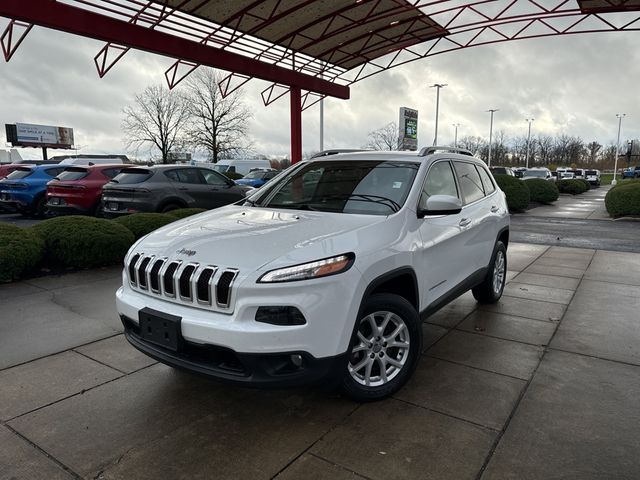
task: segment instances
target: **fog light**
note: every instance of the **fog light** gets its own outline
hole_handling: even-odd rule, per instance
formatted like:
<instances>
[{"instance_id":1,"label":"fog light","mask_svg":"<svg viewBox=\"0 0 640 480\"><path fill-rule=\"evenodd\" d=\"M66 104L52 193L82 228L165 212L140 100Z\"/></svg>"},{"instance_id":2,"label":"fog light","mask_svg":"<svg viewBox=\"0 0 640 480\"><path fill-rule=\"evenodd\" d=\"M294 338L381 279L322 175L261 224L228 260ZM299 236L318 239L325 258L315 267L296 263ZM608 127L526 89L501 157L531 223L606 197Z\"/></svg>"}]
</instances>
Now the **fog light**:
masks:
<instances>
[{"instance_id":1,"label":"fog light","mask_svg":"<svg viewBox=\"0 0 640 480\"><path fill-rule=\"evenodd\" d=\"M298 354L292 354L290 358L293 365L299 368L300 367L302 366L302 356Z\"/></svg>"},{"instance_id":2,"label":"fog light","mask_svg":"<svg viewBox=\"0 0 640 480\"><path fill-rule=\"evenodd\" d=\"M258 322L284 326L301 325L306 324L306 320L300 311L296 307L288 306L273 306L267 307L263 306L258 308L254 319Z\"/></svg>"}]
</instances>

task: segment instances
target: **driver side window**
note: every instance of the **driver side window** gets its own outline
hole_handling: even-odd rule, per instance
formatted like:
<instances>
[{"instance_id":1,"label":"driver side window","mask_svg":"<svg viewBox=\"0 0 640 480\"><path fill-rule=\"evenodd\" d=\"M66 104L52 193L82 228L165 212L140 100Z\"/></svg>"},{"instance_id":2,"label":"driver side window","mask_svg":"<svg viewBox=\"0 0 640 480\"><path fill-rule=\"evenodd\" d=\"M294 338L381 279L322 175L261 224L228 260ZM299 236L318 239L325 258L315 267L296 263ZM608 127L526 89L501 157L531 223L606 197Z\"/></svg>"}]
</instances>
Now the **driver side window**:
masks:
<instances>
[{"instance_id":1,"label":"driver side window","mask_svg":"<svg viewBox=\"0 0 640 480\"><path fill-rule=\"evenodd\" d=\"M423 186L420 198L419 205L419 209L426 209L426 204L429 197L435 195L448 195L459 198L458 192L453 171L449 161L442 161L434 164L430 168Z\"/></svg>"}]
</instances>

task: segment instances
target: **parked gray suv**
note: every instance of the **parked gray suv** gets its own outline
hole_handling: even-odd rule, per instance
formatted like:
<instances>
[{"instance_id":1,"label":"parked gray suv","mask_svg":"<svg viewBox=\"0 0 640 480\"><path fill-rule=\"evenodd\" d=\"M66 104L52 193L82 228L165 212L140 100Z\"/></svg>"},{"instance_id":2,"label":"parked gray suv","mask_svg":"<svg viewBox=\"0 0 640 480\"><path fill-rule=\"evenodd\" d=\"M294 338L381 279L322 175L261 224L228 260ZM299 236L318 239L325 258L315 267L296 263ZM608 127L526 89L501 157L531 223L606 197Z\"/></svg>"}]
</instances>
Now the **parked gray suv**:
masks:
<instances>
[{"instance_id":1,"label":"parked gray suv","mask_svg":"<svg viewBox=\"0 0 640 480\"><path fill-rule=\"evenodd\" d=\"M242 199L251 188L239 185L218 172L208 168L180 165L164 165L148 167L126 167L103 188L102 205L104 215L108 218L139 212L165 212L180 208L196 207L210 209L230 204Z\"/></svg>"}]
</instances>

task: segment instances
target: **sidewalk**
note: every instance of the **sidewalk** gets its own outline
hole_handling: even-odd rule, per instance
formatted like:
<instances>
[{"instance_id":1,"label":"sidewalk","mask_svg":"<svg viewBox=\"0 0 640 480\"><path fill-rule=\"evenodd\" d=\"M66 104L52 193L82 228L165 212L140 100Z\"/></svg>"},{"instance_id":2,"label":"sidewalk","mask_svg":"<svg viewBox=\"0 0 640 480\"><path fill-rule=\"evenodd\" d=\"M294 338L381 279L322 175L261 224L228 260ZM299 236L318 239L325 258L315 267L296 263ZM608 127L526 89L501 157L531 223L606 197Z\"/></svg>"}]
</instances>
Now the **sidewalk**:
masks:
<instances>
[{"instance_id":1,"label":"sidewalk","mask_svg":"<svg viewBox=\"0 0 640 480\"><path fill-rule=\"evenodd\" d=\"M640 412L637 405L640 392L640 254L611 252L513 243L509 247L509 282L499 304L481 307L467 293L424 322L425 352L411 381L392 400L359 405L331 393L310 389L263 391L227 386L155 363L129 346L122 336L112 300L121 278L119 268L0 285L0 479L175 479L453 479L640 478Z\"/></svg>"},{"instance_id":2,"label":"sidewalk","mask_svg":"<svg viewBox=\"0 0 640 480\"><path fill-rule=\"evenodd\" d=\"M613 220L605 209L604 199L611 186L609 185L604 185L597 188L593 188L586 192L579 195L561 194L558 200L550 205L543 205L526 211L523 215L584 219Z\"/></svg>"}]
</instances>

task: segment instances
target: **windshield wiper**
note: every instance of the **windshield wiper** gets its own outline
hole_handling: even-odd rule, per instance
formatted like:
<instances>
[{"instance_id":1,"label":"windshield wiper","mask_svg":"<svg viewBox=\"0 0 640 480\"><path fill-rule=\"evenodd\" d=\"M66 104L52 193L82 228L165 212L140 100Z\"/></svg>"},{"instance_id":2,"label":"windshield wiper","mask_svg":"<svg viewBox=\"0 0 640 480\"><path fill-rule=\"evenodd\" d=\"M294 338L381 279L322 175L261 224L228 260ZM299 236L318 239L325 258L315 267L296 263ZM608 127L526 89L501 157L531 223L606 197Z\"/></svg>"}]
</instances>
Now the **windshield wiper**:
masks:
<instances>
[{"instance_id":1,"label":"windshield wiper","mask_svg":"<svg viewBox=\"0 0 640 480\"><path fill-rule=\"evenodd\" d=\"M303 210L318 211L318 209L309 205L308 202L291 202L293 203L279 204L268 204L267 206L271 208L297 209Z\"/></svg>"},{"instance_id":2,"label":"windshield wiper","mask_svg":"<svg viewBox=\"0 0 640 480\"><path fill-rule=\"evenodd\" d=\"M342 199L359 201L363 201L381 204L390 208L393 212L397 212L401 209L401 205L393 199L387 197L375 195L367 194L355 194L342 194L330 195L322 198L323 200Z\"/></svg>"}]
</instances>

